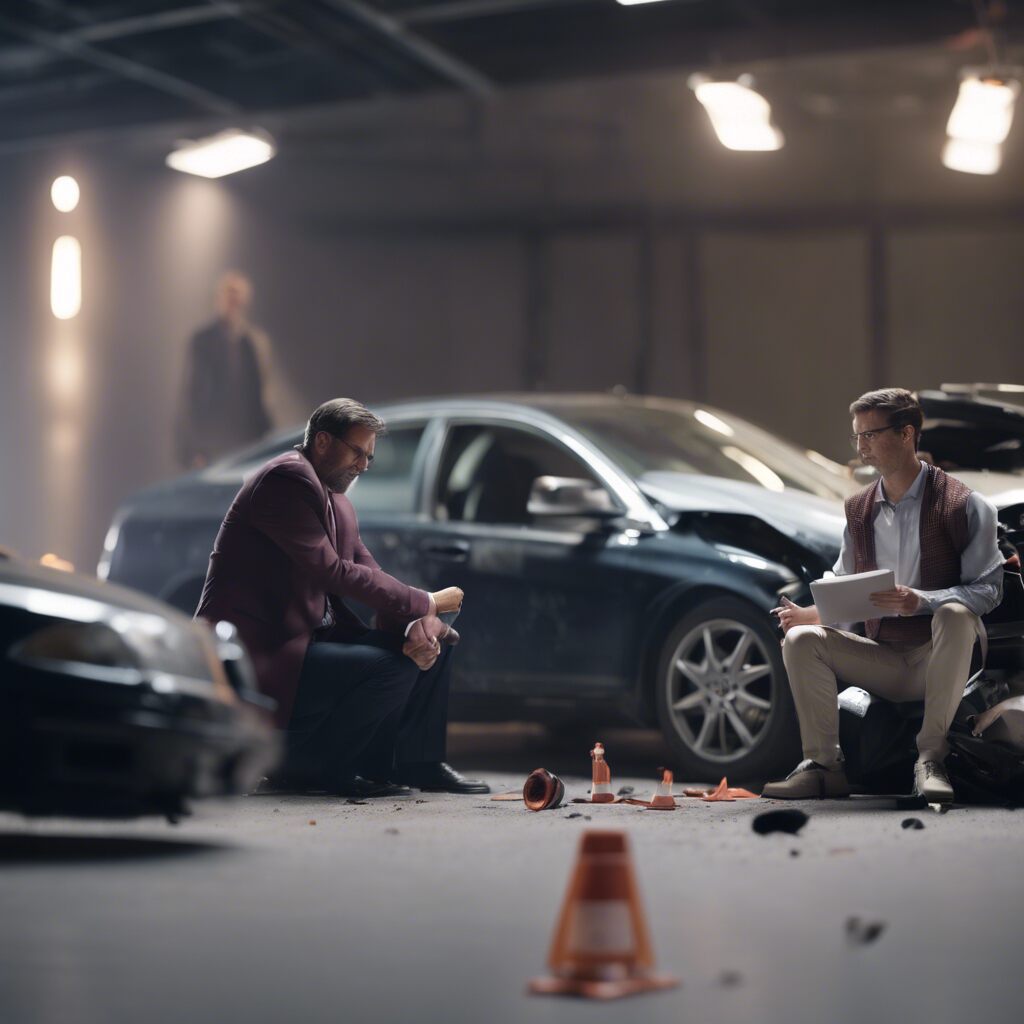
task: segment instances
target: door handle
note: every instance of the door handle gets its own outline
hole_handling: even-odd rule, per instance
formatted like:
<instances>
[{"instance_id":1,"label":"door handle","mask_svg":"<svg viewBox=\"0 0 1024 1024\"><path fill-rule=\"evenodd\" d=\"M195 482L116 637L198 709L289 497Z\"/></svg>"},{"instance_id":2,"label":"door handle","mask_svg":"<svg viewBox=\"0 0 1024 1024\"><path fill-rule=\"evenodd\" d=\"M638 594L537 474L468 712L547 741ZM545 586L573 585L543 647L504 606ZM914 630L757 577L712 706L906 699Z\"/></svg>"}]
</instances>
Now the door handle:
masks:
<instances>
[{"instance_id":1,"label":"door handle","mask_svg":"<svg viewBox=\"0 0 1024 1024\"><path fill-rule=\"evenodd\" d=\"M450 561L463 562L467 560L470 550L469 542L448 540L449 541L427 542L422 545L421 550L426 554L441 559Z\"/></svg>"}]
</instances>

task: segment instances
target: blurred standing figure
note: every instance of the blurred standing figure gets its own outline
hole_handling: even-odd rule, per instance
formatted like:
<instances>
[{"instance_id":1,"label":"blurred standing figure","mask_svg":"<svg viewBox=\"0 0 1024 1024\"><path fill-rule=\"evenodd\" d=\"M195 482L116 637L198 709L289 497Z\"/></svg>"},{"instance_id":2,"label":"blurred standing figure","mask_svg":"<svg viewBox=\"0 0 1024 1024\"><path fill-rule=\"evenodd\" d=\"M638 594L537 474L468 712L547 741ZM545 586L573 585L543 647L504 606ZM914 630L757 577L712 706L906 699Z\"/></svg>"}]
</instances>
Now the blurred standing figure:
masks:
<instances>
[{"instance_id":1,"label":"blurred standing figure","mask_svg":"<svg viewBox=\"0 0 1024 1024\"><path fill-rule=\"evenodd\" d=\"M231 450L259 438L272 427L264 395L268 343L264 335L248 322L247 315L253 292L250 280L236 270L224 274L218 284L216 299L217 318L192 336L187 354L177 421L176 437L179 462L187 468L200 468Z\"/></svg>"}]
</instances>

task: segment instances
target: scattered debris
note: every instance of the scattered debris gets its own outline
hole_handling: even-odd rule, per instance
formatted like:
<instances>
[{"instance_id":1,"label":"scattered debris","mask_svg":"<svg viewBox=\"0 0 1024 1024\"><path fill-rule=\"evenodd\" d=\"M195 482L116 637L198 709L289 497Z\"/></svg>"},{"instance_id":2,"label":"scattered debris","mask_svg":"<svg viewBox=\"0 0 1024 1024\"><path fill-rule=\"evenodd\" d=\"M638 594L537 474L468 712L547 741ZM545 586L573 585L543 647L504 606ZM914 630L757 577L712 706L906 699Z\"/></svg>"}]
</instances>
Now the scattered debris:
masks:
<instances>
[{"instance_id":1,"label":"scattered debris","mask_svg":"<svg viewBox=\"0 0 1024 1024\"><path fill-rule=\"evenodd\" d=\"M886 928L885 922L879 921L869 921L856 916L852 916L847 919L845 927L848 942L853 945L867 945L877 940Z\"/></svg>"},{"instance_id":2,"label":"scattered debris","mask_svg":"<svg viewBox=\"0 0 1024 1024\"><path fill-rule=\"evenodd\" d=\"M396 835L400 834L399 833L399 829L392 827L385 829L386 834Z\"/></svg>"},{"instance_id":3,"label":"scattered debris","mask_svg":"<svg viewBox=\"0 0 1024 1024\"><path fill-rule=\"evenodd\" d=\"M738 787L729 787L727 777L723 776L718 785L712 789L707 790L698 788L686 788L683 792L685 796L699 798L709 802L726 801L734 801L740 799L756 799L757 795L746 789Z\"/></svg>"},{"instance_id":4,"label":"scattered debris","mask_svg":"<svg viewBox=\"0 0 1024 1024\"><path fill-rule=\"evenodd\" d=\"M791 849L789 852L789 856L792 858L799 857L801 853L801 851L797 849Z\"/></svg>"},{"instance_id":5,"label":"scattered debris","mask_svg":"<svg viewBox=\"0 0 1024 1024\"><path fill-rule=\"evenodd\" d=\"M619 788L616 794L618 796L628 796L632 795L635 791L635 787L631 785L624 785Z\"/></svg>"},{"instance_id":6,"label":"scattered debris","mask_svg":"<svg viewBox=\"0 0 1024 1024\"><path fill-rule=\"evenodd\" d=\"M566 819L574 819L583 817L582 812L573 812L565 816Z\"/></svg>"},{"instance_id":7,"label":"scattered debris","mask_svg":"<svg viewBox=\"0 0 1024 1024\"><path fill-rule=\"evenodd\" d=\"M402 811L403 809L402 805L396 805L398 804L394 805L393 806L393 811Z\"/></svg>"},{"instance_id":8,"label":"scattered debris","mask_svg":"<svg viewBox=\"0 0 1024 1024\"><path fill-rule=\"evenodd\" d=\"M603 745L600 741L596 741L594 747L590 753L592 761L592 778L591 803L604 803L613 802L615 798L612 792L610 767L604 759L605 752Z\"/></svg>"},{"instance_id":9,"label":"scattered debris","mask_svg":"<svg viewBox=\"0 0 1024 1024\"><path fill-rule=\"evenodd\" d=\"M915 817L905 818L901 823L901 827L905 830L909 829L914 830L922 830L926 827L921 820Z\"/></svg>"},{"instance_id":10,"label":"scattered debris","mask_svg":"<svg viewBox=\"0 0 1024 1024\"><path fill-rule=\"evenodd\" d=\"M273 808L273 813L279 813L280 808Z\"/></svg>"},{"instance_id":11,"label":"scattered debris","mask_svg":"<svg viewBox=\"0 0 1024 1024\"><path fill-rule=\"evenodd\" d=\"M530 982L529 993L545 995L565 995L607 1000L644 992L678 987L678 978L651 974L654 957L640 901L625 831L587 830L581 837L576 865L564 899L547 960L552 974ZM601 965L601 974L594 970L595 963Z\"/></svg>"},{"instance_id":12,"label":"scattered debris","mask_svg":"<svg viewBox=\"0 0 1024 1024\"><path fill-rule=\"evenodd\" d=\"M778 832L796 835L804 827L809 819L807 814L802 811L794 809L779 809L758 814L753 820L752 827L755 832L761 835Z\"/></svg>"},{"instance_id":13,"label":"scattered debris","mask_svg":"<svg viewBox=\"0 0 1024 1024\"><path fill-rule=\"evenodd\" d=\"M308 821L308 825L313 826L315 826L317 823L316 819L309 819Z\"/></svg>"},{"instance_id":14,"label":"scattered debris","mask_svg":"<svg viewBox=\"0 0 1024 1024\"><path fill-rule=\"evenodd\" d=\"M368 803L368 801L353 798L349 798L345 800L346 804L359 805L364 805Z\"/></svg>"},{"instance_id":15,"label":"scattered debris","mask_svg":"<svg viewBox=\"0 0 1024 1024\"><path fill-rule=\"evenodd\" d=\"M424 799L418 799L413 802L416 804L425 804L430 802Z\"/></svg>"},{"instance_id":16,"label":"scattered debris","mask_svg":"<svg viewBox=\"0 0 1024 1024\"><path fill-rule=\"evenodd\" d=\"M724 970L719 977L719 985L724 988L733 988L740 987L743 983L743 977L740 972L733 970Z\"/></svg>"}]
</instances>

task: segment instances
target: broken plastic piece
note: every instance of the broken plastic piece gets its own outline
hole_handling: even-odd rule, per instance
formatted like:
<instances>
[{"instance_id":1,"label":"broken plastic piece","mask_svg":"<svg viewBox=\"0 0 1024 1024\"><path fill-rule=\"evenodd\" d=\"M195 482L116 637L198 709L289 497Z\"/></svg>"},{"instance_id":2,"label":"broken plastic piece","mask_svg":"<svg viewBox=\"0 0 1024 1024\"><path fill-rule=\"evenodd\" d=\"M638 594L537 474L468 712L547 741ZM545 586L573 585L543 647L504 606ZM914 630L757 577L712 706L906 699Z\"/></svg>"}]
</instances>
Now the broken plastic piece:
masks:
<instances>
[{"instance_id":1,"label":"broken plastic piece","mask_svg":"<svg viewBox=\"0 0 1024 1024\"><path fill-rule=\"evenodd\" d=\"M715 788L708 790L697 788L687 788L683 790L683 794L688 797L699 798L709 801L733 801L739 799L756 799L757 795L744 788L734 787L729 787L727 777L723 777Z\"/></svg>"},{"instance_id":2,"label":"broken plastic piece","mask_svg":"<svg viewBox=\"0 0 1024 1024\"><path fill-rule=\"evenodd\" d=\"M761 835L777 832L796 835L802 829L809 819L807 814L799 810L793 809L780 809L766 812L759 814L753 819L752 827L755 832Z\"/></svg>"},{"instance_id":3,"label":"broken plastic piece","mask_svg":"<svg viewBox=\"0 0 1024 1024\"><path fill-rule=\"evenodd\" d=\"M679 979L652 974L654 958L624 831L586 831L581 838L577 863L562 906L548 958L551 976L532 980L528 988L532 994L567 995L606 1000L643 992L677 987Z\"/></svg>"},{"instance_id":4,"label":"broken plastic piece","mask_svg":"<svg viewBox=\"0 0 1024 1024\"><path fill-rule=\"evenodd\" d=\"M604 803L613 802L615 798L611 788L611 782L610 767L604 759L605 752L601 742L597 741L590 753L592 760L592 778L591 803Z\"/></svg>"}]
</instances>

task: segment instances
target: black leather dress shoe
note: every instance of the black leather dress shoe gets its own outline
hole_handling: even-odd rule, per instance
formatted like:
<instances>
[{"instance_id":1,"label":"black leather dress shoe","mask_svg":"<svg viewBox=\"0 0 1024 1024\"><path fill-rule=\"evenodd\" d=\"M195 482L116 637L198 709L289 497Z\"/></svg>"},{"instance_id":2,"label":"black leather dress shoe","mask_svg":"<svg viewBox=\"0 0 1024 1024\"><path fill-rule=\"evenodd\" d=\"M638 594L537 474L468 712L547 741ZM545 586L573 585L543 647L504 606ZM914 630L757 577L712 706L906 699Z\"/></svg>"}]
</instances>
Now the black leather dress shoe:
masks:
<instances>
[{"instance_id":1,"label":"black leather dress shoe","mask_svg":"<svg viewBox=\"0 0 1024 1024\"><path fill-rule=\"evenodd\" d=\"M388 781L378 781L367 779L357 774L344 780L332 789L335 794L352 798L366 799L370 798L407 796L411 795L411 789L407 786Z\"/></svg>"},{"instance_id":2,"label":"black leather dress shoe","mask_svg":"<svg viewBox=\"0 0 1024 1024\"><path fill-rule=\"evenodd\" d=\"M445 762L428 762L402 765L396 769L396 777L402 782L425 791L445 792L463 794L485 794L491 791L488 784L480 780L467 779Z\"/></svg>"}]
</instances>

